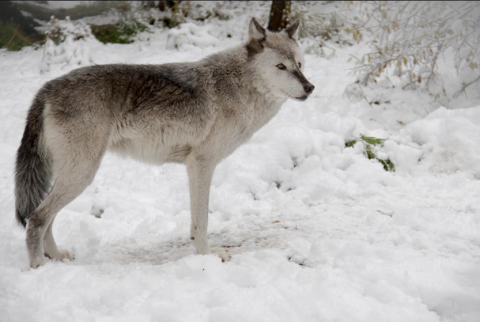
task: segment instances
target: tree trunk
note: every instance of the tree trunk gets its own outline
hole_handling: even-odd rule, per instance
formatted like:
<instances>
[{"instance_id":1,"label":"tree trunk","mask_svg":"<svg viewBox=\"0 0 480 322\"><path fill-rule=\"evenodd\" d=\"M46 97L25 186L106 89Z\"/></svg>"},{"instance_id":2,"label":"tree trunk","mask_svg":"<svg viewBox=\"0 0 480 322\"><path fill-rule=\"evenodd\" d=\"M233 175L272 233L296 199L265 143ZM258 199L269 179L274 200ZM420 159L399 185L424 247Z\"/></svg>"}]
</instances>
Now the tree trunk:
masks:
<instances>
[{"instance_id":1,"label":"tree trunk","mask_svg":"<svg viewBox=\"0 0 480 322\"><path fill-rule=\"evenodd\" d=\"M163 12L164 10L165 12L166 6L166 1L163 0L159 1L158 8L158 9Z\"/></svg>"},{"instance_id":2,"label":"tree trunk","mask_svg":"<svg viewBox=\"0 0 480 322\"><path fill-rule=\"evenodd\" d=\"M272 1L272 3L269 20L268 27L269 31L279 31L286 28L288 23L288 18L290 14L291 6L291 1Z\"/></svg>"}]
</instances>

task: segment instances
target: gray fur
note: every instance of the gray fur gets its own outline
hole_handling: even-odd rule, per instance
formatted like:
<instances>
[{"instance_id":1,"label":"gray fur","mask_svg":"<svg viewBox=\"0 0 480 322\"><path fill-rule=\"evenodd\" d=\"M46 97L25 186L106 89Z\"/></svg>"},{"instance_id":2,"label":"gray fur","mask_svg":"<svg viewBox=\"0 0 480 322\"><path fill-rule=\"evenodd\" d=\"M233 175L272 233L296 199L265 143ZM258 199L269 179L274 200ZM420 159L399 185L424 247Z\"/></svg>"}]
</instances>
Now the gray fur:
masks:
<instances>
[{"instance_id":1,"label":"gray fur","mask_svg":"<svg viewBox=\"0 0 480 322\"><path fill-rule=\"evenodd\" d=\"M305 86L313 87L302 74L303 57L294 38L285 32L270 34L253 19L249 27L249 40L240 46L212 55L197 62L156 65L104 65L81 68L45 84L38 94L30 110L24 135L17 159L16 177L17 219L27 222L27 244L31 267L35 268L43 263L44 255L58 260L75 258L69 252L57 249L52 233L52 226L56 214L83 191L92 182L106 149L146 162L156 164L175 162L186 164L189 177L192 219L191 238L199 254L217 253L224 261L229 259L228 253L221 249L210 249L207 240L208 202L211 179L217 164L248 139L274 116L287 98L306 99L311 92L306 91ZM44 197L49 188L51 172L55 180L50 192ZM276 67L280 63L286 66L284 71Z\"/></svg>"},{"instance_id":2,"label":"gray fur","mask_svg":"<svg viewBox=\"0 0 480 322\"><path fill-rule=\"evenodd\" d=\"M295 40L299 39L298 38L298 30L300 23L298 20L297 22L296 22L288 27L285 31L288 35L291 38Z\"/></svg>"},{"instance_id":3,"label":"gray fur","mask_svg":"<svg viewBox=\"0 0 480 322\"><path fill-rule=\"evenodd\" d=\"M52 177L49 158L42 144L42 135L43 119L42 114L44 106L40 93L35 100L29 112L27 120L27 125L24 132L20 148L18 149L17 156L15 174L16 220L22 225L26 226L26 217L35 210L45 197L50 187Z\"/></svg>"}]
</instances>

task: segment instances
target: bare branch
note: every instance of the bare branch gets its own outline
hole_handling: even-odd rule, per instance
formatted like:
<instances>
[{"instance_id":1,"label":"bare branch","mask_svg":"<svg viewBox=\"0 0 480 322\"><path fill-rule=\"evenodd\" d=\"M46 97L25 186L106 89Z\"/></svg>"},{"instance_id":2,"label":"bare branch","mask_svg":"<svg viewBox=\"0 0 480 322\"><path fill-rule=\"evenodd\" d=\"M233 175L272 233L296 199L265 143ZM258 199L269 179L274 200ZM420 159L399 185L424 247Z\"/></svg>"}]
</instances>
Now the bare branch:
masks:
<instances>
[{"instance_id":1,"label":"bare branch","mask_svg":"<svg viewBox=\"0 0 480 322\"><path fill-rule=\"evenodd\" d=\"M466 88L475 83L479 81L480 81L480 76L478 76L478 77L470 82L462 84L462 88L453 95L454 98L458 98L460 96L462 92L465 92Z\"/></svg>"}]
</instances>

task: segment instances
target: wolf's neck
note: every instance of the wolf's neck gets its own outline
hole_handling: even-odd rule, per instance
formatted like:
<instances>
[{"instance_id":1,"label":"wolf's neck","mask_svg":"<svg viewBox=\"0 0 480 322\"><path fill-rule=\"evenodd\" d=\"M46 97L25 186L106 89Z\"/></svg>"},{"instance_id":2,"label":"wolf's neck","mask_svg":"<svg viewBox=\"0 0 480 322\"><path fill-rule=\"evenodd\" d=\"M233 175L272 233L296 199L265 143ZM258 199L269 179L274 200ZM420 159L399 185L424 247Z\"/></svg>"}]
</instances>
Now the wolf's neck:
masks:
<instances>
[{"instance_id":1,"label":"wolf's neck","mask_svg":"<svg viewBox=\"0 0 480 322\"><path fill-rule=\"evenodd\" d=\"M273 96L265 85L263 85L262 80L250 66L249 62L248 51L245 44L217 53L206 58L200 62L207 73L208 85L206 89L211 95L219 106L220 110L229 115L236 115L241 118L246 127L245 129L249 136L271 120L278 112L285 99Z\"/></svg>"},{"instance_id":2,"label":"wolf's neck","mask_svg":"<svg viewBox=\"0 0 480 322\"><path fill-rule=\"evenodd\" d=\"M214 85L209 90L213 90L211 94L220 105L236 106L239 108L253 108L252 115L257 118L260 123L268 122L278 111L280 107L286 100L273 96L270 90L263 84L263 79L256 74L249 61L248 51L245 44L243 44L207 57L200 62L207 71L209 80L207 83Z\"/></svg>"},{"instance_id":3,"label":"wolf's neck","mask_svg":"<svg viewBox=\"0 0 480 322\"><path fill-rule=\"evenodd\" d=\"M235 82L236 92L240 94L241 91L245 91L252 95L251 91L253 90L257 91L259 95L265 96L268 101L277 101L278 99L271 94L269 89L264 84L262 78L259 77L251 67L249 55L246 42L237 46L212 55L207 57L202 61L211 72L212 77L215 82L221 81L225 86L230 82Z\"/></svg>"}]
</instances>

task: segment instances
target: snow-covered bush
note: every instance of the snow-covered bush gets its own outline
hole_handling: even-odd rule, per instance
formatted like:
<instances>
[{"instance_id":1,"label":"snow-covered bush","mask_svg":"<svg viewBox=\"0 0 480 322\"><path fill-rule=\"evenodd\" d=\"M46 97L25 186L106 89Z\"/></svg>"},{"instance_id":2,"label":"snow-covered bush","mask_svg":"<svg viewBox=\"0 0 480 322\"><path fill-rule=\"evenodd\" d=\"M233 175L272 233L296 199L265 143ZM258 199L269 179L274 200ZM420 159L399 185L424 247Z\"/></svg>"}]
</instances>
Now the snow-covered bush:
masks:
<instances>
[{"instance_id":1,"label":"snow-covered bush","mask_svg":"<svg viewBox=\"0 0 480 322\"><path fill-rule=\"evenodd\" d=\"M209 1L186 1L179 4L179 9L183 11L184 15L193 20L202 21L207 20L211 18L217 18L220 20L227 20L231 18L232 12L231 8L236 8L237 4L223 1L217 1L213 2Z\"/></svg>"},{"instance_id":2,"label":"snow-covered bush","mask_svg":"<svg viewBox=\"0 0 480 322\"><path fill-rule=\"evenodd\" d=\"M151 16L153 24L157 24L167 28L174 28L188 21L205 21L213 18L217 18L220 20L227 20L231 18L231 10L232 4L224 1L217 1L213 2L209 1L173 1L169 4L164 3L167 1L146 1L143 7Z\"/></svg>"},{"instance_id":3,"label":"snow-covered bush","mask_svg":"<svg viewBox=\"0 0 480 322\"><path fill-rule=\"evenodd\" d=\"M401 86L405 89L425 88L438 98L446 93L442 84L443 79L437 73L439 60L446 54L452 62L463 84L453 96L457 96L470 85L480 80L480 3L475 1L436 1L428 2L406 1L373 1L369 2L349 2L349 9L357 13L356 21L353 28L348 30L359 43L366 34L372 37L369 43L371 51L361 57L356 57L358 78L359 83L364 86L384 80L390 80L387 76L398 76L402 81Z\"/></svg>"},{"instance_id":4,"label":"snow-covered bush","mask_svg":"<svg viewBox=\"0 0 480 322\"><path fill-rule=\"evenodd\" d=\"M211 35L205 28L201 28L193 23L182 23L179 28L172 29L169 31L166 48L169 49L181 49L179 48L187 49L191 45L198 47L206 47L214 45L217 43L218 39Z\"/></svg>"},{"instance_id":5,"label":"snow-covered bush","mask_svg":"<svg viewBox=\"0 0 480 322\"><path fill-rule=\"evenodd\" d=\"M327 40L331 39L338 33L345 23L344 18L339 16L335 11L328 12L316 10L312 10L314 4L307 2L293 2L289 18L290 23L294 22L298 20L301 24L301 28L299 30L299 37L321 37Z\"/></svg>"},{"instance_id":6,"label":"snow-covered bush","mask_svg":"<svg viewBox=\"0 0 480 322\"><path fill-rule=\"evenodd\" d=\"M350 26L350 22L344 17L338 14L336 10L332 10L332 7L319 7L324 10L318 10L318 4L311 2L293 2L288 20L292 23L296 21L300 22L299 36L303 45L305 52L309 54L316 54L328 58L334 56L335 50L326 43L329 41L341 45L352 45L349 35L345 30Z\"/></svg>"},{"instance_id":7,"label":"snow-covered bush","mask_svg":"<svg viewBox=\"0 0 480 322\"><path fill-rule=\"evenodd\" d=\"M52 65L60 64L64 66L69 65L74 65L83 66L91 64L89 47L85 46L85 42L93 40L95 41L89 25L80 20L78 21L71 21L68 16L65 20L58 20L52 17L49 23L49 27L46 33L46 40L42 62L40 69L42 73L49 71Z\"/></svg>"},{"instance_id":8,"label":"snow-covered bush","mask_svg":"<svg viewBox=\"0 0 480 322\"><path fill-rule=\"evenodd\" d=\"M133 42L133 37L138 33L146 30L147 28L146 24L136 19L131 18L115 24L97 25L91 25L92 32L98 40L104 43L116 43L127 44Z\"/></svg>"}]
</instances>

